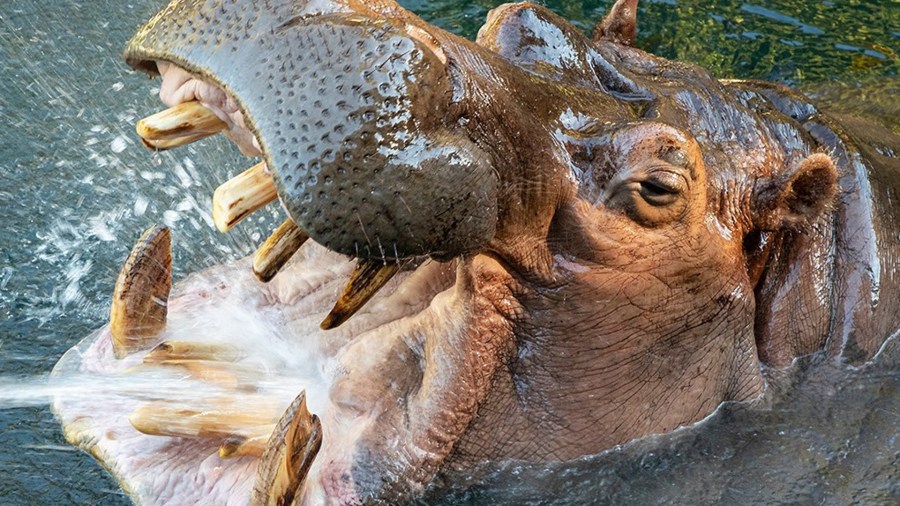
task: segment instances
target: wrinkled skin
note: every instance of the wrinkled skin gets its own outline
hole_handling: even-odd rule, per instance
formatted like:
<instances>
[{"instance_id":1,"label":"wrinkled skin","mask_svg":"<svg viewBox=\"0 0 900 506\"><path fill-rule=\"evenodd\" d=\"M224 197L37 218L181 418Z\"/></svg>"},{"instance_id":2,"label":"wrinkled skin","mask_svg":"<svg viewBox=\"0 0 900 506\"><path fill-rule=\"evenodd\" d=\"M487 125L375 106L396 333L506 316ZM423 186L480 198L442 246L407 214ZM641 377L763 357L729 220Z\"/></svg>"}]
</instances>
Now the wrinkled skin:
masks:
<instances>
[{"instance_id":1,"label":"wrinkled skin","mask_svg":"<svg viewBox=\"0 0 900 506\"><path fill-rule=\"evenodd\" d=\"M229 135L247 155L262 155L274 176L285 211L313 240L269 286L231 273L222 294L202 295L228 273L247 265L223 266L186 284L170 302L170 319L202 319L215 305L244 304L271 321L287 347L304 347L318 363L328 393L310 402L324 429L323 445L297 497L302 504L397 503L419 495L438 472L496 459L567 460L701 420L723 402L755 400L764 390L761 366L786 367L795 358L824 348L831 357L856 364L869 360L898 328L900 141L889 132L822 113L805 98L781 86L752 82L720 82L698 67L656 58L631 46L626 0L590 40L542 7L515 3L494 9L474 44L430 26L391 2L326 1L222 2L175 2L140 30L125 53L132 66L164 77L161 95L167 105L201 99L230 124ZM102 419L68 431L68 436L93 450L143 503L246 502L257 461L214 462L215 443L190 441L126 462L134 450L97 436ZM345 326L327 333L315 327L350 269L346 258L418 259ZM107 334L100 332L80 368L112 369ZM161 437L139 435L119 420L114 432L137 447ZM202 492L180 484L176 472L203 484ZM157 482L133 478L148 469L166 475ZM178 463L153 469L159 459Z\"/></svg>"}]
</instances>

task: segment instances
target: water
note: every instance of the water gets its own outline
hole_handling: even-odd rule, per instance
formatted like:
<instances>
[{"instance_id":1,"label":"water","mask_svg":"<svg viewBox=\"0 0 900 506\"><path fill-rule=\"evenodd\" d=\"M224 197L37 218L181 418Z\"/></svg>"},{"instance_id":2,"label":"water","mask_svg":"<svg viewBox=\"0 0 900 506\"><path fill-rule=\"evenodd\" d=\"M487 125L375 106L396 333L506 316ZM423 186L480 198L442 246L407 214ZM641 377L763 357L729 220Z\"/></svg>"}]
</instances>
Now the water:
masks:
<instances>
[{"instance_id":1,"label":"water","mask_svg":"<svg viewBox=\"0 0 900 506\"><path fill-rule=\"evenodd\" d=\"M132 127L137 118L159 108L153 84L125 69L119 53L135 27L164 4L159 0L95 1L7 0L0 7L0 242L0 504L128 504L127 499L94 460L67 445L45 402L54 389L76 387L46 379L54 363L68 349L105 322L115 274L138 234L153 222L173 227L176 279L204 267L246 255L279 221L274 211L258 213L224 237L213 230L208 210L213 188L245 167L246 160L223 139L211 139L176 151L152 155L137 146ZM735 502L872 503L895 503L898 471L898 407L896 362L889 360L861 371L830 371L827 364L784 380L799 392L772 400L765 410L725 407L711 423L673 437L636 444L562 469L536 469L510 464L473 473L472 481L490 485L453 493L454 501L483 504L504 497L514 503L537 502L567 495L584 501L602 496L617 502L689 502L689 498ZM841 107L879 119L898 132L897 96L900 41L900 8L895 1L716 1L658 0L642 2L639 45L660 55L700 63L719 76L769 79L818 91ZM494 1L410 0L401 3L441 26L472 38ZM586 30L610 2L603 1L553 1L546 4ZM781 478L799 483L798 489L778 490L766 500L752 501ZM837 392L827 417L815 409L823 392ZM104 387L109 395L125 386L112 384ZM741 436L757 442L743 446ZM537 500L535 490L547 492Z\"/></svg>"},{"instance_id":2,"label":"water","mask_svg":"<svg viewBox=\"0 0 900 506\"><path fill-rule=\"evenodd\" d=\"M38 407L48 405L57 397L63 397L75 403L100 397L138 398L145 401L164 400L179 396L184 392L200 387L204 387L203 395L223 394L226 392L207 390L209 383L192 381L181 378L171 378L157 375L133 376L104 376L83 374L85 375L68 375L60 378L54 377L46 377L34 378L24 381L7 378L0 379L0 405L7 407ZM155 395L147 395L150 391Z\"/></svg>"}]
</instances>

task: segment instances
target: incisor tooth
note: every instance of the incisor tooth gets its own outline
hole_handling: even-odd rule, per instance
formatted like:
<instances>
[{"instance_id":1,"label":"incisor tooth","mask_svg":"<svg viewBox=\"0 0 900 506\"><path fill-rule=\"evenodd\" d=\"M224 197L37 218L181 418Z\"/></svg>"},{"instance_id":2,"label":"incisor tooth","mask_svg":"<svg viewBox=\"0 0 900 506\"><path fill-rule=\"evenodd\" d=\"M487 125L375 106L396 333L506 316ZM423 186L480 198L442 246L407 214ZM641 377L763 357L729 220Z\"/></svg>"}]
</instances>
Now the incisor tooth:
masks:
<instances>
[{"instance_id":1,"label":"incisor tooth","mask_svg":"<svg viewBox=\"0 0 900 506\"><path fill-rule=\"evenodd\" d=\"M154 151L163 151L179 147L202 139L209 136L209 134L199 134L197 135L190 135L174 139L152 140L153 141L141 138L142 144L147 148Z\"/></svg>"},{"instance_id":2,"label":"incisor tooth","mask_svg":"<svg viewBox=\"0 0 900 506\"><path fill-rule=\"evenodd\" d=\"M266 172L266 164L261 162L219 186L214 192L212 216L215 224L220 232L226 232L247 216L274 200L277 196L276 187L271 175Z\"/></svg>"},{"instance_id":3,"label":"incisor tooth","mask_svg":"<svg viewBox=\"0 0 900 506\"><path fill-rule=\"evenodd\" d=\"M266 413L273 416L266 416L253 409L245 409L239 408L206 410L174 407L165 402L160 401L146 404L135 409L129 417L129 421L134 428L140 432L149 435L180 437L208 437L237 438L254 437L262 433L271 433L277 420L277 411Z\"/></svg>"},{"instance_id":4,"label":"incisor tooth","mask_svg":"<svg viewBox=\"0 0 900 506\"><path fill-rule=\"evenodd\" d=\"M319 326L324 330L329 330L337 327L346 321L352 316L382 288L400 269L400 263L385 263L380 260L360 259L358 264L346 286L331 311Z\"/></svg>"},{"instance_id":5,"label":"incisor tooth","mask_svg":"<svg viewBox=\"0 0 900 506\"><path fill-rule=\"evenodd\" d=\"M260 281L267 282L271 280L309 238L289 217L275 230L259 248L253 258L253 272Z\"/></svg>"},{"instance_id":6,"label":"incisor tooth","mask_svg":"<svg viewBox=\"0 0 900 506\"><path fill-rule=\"evenodd\" d=\"M301 391L280 419L267 444L259 464L250 502L251 506L293 504L294 499L300 491L310 467L321 446L322 440L321 424L317 416L310 414L307 408L305 391Z\"/></svg>"},{"instance_id":7,"label":"incisor tooth","mask_svg":"<svg viewBox=\"0 0 900 506\"><path fill-rule=\"evenodd\" d=\"M158 345L145 355L143 360L143 364L158 364L165 361L174 360L206 360L232 362L239 358L240 354L236 348L223 344L207 343L184 341L164 341Z\"/></svg>"},{"instance_id":8,"label":"incisor tooth","mask_svg":"<svg viewBox=\"0 0 900 506\"><path fill-rule=\"evenodd\" d=\"M114 353L117 358L123 358L129 354L149 347L166 326L168 296L171 288L171 241L169 229L156 225L147 230L137 241L119 274L114 289L110 311L110 329Z\"/></svg>"},{"instance_id":9,"label":"incisor tooth","mask_svg":"<svg viewBox=\"0 0 900 506\"><path fill-rule=\"evenodd\" d=\"M135 129L147 148L162 150L174 148L215 134L225 129L228 125L216 116L211 110L196 101L182 103L138 121Z\"/></svg>"},{"instance_id":10,"label":"incisor tooth","mask_svg":"<svg viewBox=\"0 0 900 506\"><path fill-rule=\"evenodd\" d=\"M154 366L175 367L184 371L194 379L208 382L234 389L246 385L259 374L257 370L246 367L242 367L229 362L222 362L211 360L170 359L149 363ZM150 365L145 362L145 367Z\"/></svg>"}]
</instances>

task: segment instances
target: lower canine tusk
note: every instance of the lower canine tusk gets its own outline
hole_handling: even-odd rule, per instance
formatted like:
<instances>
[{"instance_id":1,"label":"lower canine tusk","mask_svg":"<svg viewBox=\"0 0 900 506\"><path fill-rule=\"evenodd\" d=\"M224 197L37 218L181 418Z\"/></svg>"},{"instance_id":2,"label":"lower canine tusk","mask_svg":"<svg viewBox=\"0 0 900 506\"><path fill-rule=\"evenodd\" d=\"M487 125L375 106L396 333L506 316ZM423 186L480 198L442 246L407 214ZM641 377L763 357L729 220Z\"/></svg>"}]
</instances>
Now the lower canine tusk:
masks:
<instances>
[{"instance_id":1,"label":"lower canine tusk","mask_svg":"<svg viewBox=\"0 0 900 506\"><path fill-rule=\"evenodd\" d=\"M260 281L267 282L271 280L310 237L289 218L282 223L259 248L253 258L253 272Z\"/></svg>"},{"instance_id":2,"label":"lower canine tusk","mask_svg":"<svg viewBox=\"0 0 900 506\"><path fill-rule=\"evenodd\" d=\"M400 263L385 263L380 260L360 259L358 264L346 286L332 309L320 325L323 330L329 330L337 327L349 319L371 299L400 269Z\"/></svg>"},{"instance_id":3,"label":"lower canine tusk","mask_svg":"<svg viewBox=\"0 0 900 506\"><path fill-rule=\"evenodd\" d=\"M271 175L266 172L266 164L261 162L219 186L214 192L212 216L217 229L221 232L226 232L247 216L274 200L277 196L276 187Z\"/></svg>"},{"instance_id":4,"label":"lower canine tusk","mask_svg":"<svg viewBox=\"0 0 900 506\"><path fill-rule=\"evenodd\" d=\"M310 468L321 446L322 440L321 424L317 416L311 414L306 407L306 392L302 390L282 416L268 441L258 467L256 479L251 496L250 504L254 506L292 504L300 491Z\"/></svg>"},{"instance_id":5,"label":"lower canine tusk","mask_svg":"<svg viewBox=\"0 0 900 506\"><path fill-rule=\"evenodd\" d=\"M166 326L168 296L171 288L171 239L169 230L165 227L157 225L148 229L138 240L121 270L115 285L110 312L110 330L114 352L117 358L122 358L131 353L145 349L151 345Z\"/></svg>"},{"instance_id":6,"label":"lower canine tusk","mask_svg":"<svg viewBox=\"0 0 900 506\"><path fill-rule=\"evenodd\" d=\"M145 146L151 149L163 150L177 147L215 134L225 129L228 125L216 116L211 110L196 101L182 103L138 121L136 125L136 130Z\"/></svg>"}]
</instances>

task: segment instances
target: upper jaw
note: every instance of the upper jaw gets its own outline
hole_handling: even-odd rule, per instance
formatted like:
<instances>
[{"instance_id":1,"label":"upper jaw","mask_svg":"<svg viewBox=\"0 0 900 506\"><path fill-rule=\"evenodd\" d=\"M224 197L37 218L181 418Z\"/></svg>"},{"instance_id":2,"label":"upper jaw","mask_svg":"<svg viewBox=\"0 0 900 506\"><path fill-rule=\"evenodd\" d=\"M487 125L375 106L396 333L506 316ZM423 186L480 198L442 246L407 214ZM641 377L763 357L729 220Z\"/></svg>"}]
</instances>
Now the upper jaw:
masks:
<instances>
[{"instance_id":1,"label":"upper jaw","mask_svg":"<svg viewBox=\"0 0 900 506\"><path fill-rule=\"evenodd\" d=\"M154 64L163 81L160 90L160 99L171 108L137 122L137 131L145 145L151 149L170 149L222 132L248 156L264 156L258 137L247 126L247 118L235 98L221 87L192 74L177 64L159 60ZM280 199L270 171L265 163L261 163L220 186L213 196L213 220L221 232L226 232L250 214L276 199ZM421 263L421 259L401 262L383 262L361 261L359 266L350 276L350 281L335 306L322 323L322 327L328 329L339 326L347 320L402 268ZM253 271L261 281L269 282L309 238L289 217L260 248L254 260Z\"/></svg>"}]
</instances>

